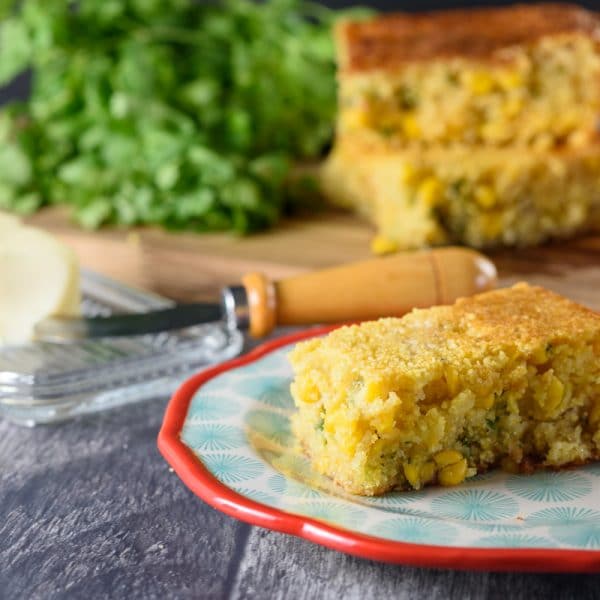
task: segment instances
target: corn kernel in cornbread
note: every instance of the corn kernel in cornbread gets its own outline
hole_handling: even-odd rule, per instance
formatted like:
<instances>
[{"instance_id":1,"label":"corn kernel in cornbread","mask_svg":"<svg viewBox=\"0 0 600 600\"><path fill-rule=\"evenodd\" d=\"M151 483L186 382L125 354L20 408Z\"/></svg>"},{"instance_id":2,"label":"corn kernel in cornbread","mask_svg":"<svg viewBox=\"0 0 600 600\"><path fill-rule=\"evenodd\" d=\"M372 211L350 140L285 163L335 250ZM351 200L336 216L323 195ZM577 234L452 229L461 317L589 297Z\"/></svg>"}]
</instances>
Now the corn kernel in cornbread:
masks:
<instances>
[{"instance_id":1,"label":"corn kernel in cornbread","mask_svg":"<svg viewBox=\"0 0 600 600\"><path fill-rule=\"evenodd\" d=\"M386 139L401 147L422 144L426 146L455 144L499 146L508 144L531 147L579 144L595 137L600 108L600 16L573 5L544 4L431 12L419 14L390 14L355 22L342 22L337 29L338 72L340 107L338 131L341 135L365 134Z\"/></svg>"},{"instance_id":2,"label":"corn kernel in cornbread","mask_svg":"<svg viewBox=\"0 0 600 600\"><path fill-rule=\"evenodd\" d=\"M291 388L297 409L292 421L294 432L317 472L327 475L349 492L366 495L380 494L392 489L418 489L427 484L456 485L478 472L499 466L514 472L579 464L600 458L600 315L542 288L519 284L513 287L459 300L455 305L415 310L402 318L389 318L337 329L325 337L299 343L290 356L295 375Z\"/></svg>"},{"instance_id":3,"label":"corn kernel in cornbread","mask_svg":"<svg viewBox=\"0 0 600 600\"><path fill-rule=\"evenodd\" d=\"M477 247L530 246L552 239L567 238L579 233L600 230L600 143L575 149L547 150L484 147L475 151L463 147L420 150L397 150L381 144L362 145L352 138L340 138L321 171L321 188L332 203L356 207L376 225L379 238L387 240L387 246L407 249L453 242Z\"/></svg>"},{"instance_id":4,"label":"corn kernel in cornbread","mask_svg":"<svg viewBox=\"0 0 600 600\"><path fill-rule=\"evenodd\" d=\"M331 202L356 209L377 225L376 253L392 248L407 249L455 242L476 247L527 246L600 229L600 16L577 6L565 4L541 4L409 14L387 14L367 20L341 22L337 29L339 108L335 144L322 172L322 191Z\"/></svg>"}]
</instances>

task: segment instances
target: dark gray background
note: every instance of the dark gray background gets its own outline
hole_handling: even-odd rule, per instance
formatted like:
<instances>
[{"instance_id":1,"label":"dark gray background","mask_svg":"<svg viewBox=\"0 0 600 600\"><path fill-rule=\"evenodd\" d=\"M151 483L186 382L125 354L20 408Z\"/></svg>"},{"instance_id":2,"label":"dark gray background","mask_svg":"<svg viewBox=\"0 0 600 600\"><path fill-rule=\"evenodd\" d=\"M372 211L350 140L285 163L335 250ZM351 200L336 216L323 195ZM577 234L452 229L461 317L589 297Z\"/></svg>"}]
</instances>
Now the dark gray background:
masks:
<instances>
[{"instance_id":1,"label":"dark gray background","mask_svg":"<svg viewBox=\"0 0 600 600\"><path fill-rule=\"evenodd\" d=\"M62 425L24 429L0 420L0 600L67 598L233 598L330 599L395 598L445 599L496 598L527 599L537 598L592 599L600 596L600 575L495 574L428 570L381 564L346 556L295 538L242 524L208 507L185 488L158 453L155 442L167 399L157 400ZM403 3L376 2L377 7L428 8L453 4L441 2ZM26 90L25 77L14 85L0 91L0 102ZM587 2L587 6L600 8L597 2ZM331 5L346 4L332 0Z\"/></svg>"},{"instance_id":2,"label":"dark gray background","mask_svg":"<svg viewBox=\"0 0 600 600\"><path fill-rule=\"evenodd\" d=\"M437 0L410 1L376 0L361 2L358 0L354 3L347 0L328 0L322 3L332 7L342 7L352 5L365 5L372 6L381 10L390 11L409 11L443 9L462 7L479 6L509 5L517 3L524 4L538 4L544 2L529 2L522 0L519 2L512 2L509 0L467 0L462 2ZM591 9L600 10L600 3L598 0L584 0L576 2L571 2Z\"/></svg>"}]
</instances>

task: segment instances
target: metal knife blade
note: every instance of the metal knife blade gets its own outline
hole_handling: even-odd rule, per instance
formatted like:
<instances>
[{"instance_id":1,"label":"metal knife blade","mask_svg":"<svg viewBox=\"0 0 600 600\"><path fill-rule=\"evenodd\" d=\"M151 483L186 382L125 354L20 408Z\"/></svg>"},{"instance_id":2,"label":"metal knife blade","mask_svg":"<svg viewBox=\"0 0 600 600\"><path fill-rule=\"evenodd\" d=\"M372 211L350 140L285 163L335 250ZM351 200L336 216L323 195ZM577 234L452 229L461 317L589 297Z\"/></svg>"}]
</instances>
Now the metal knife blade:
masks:
<instances>
[{"instance_id":1,"label":"metal knife blade","mask_svg":"<svg viewBox=\"0 0 600 600\"><path fill-rule=\"evenodd\" d=\"M205 323L223 320L231 327L247 329L249 325L249 311L247 294L244 286L228 286L221 290L221 303L182 303L169 308L142 313L120 314L103 317L51 317L37 323L34 329L34 340L65 343L94 338L141 335L185 328Z\"/></svg>"},{"instance_id":2,"label":"metal knife blade","mask_svg":"<svg viewBox=\"0 0 600 600\"><path fill-rule=\"evenodd\" d=\"M203 323L218 321L224 318L222 305L207 303L177 304L170 308L143 313L121 314L104 317L64 317L57 317L45 319L36 325L34 331L35 339L42 341L67 342L91 338L142 335L184 328Z\"/></svg>"}]
</instances>

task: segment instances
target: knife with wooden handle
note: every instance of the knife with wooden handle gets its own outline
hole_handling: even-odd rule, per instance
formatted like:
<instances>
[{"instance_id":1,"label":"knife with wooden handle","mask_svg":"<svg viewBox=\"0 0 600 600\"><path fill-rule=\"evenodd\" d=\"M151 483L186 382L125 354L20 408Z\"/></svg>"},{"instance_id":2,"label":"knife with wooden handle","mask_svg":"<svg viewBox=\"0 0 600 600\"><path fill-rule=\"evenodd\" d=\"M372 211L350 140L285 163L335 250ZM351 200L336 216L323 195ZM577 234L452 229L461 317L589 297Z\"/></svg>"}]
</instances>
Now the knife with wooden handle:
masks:
<instances>
[{"instance_id":1,"label":"knife with wooden handle","mask_svg":"<svg viewBox=\"0 0 600 600\"><path fill-rule=\"evenodd\" d=\"M482 254L464 248L449 247L435 250L401 253L308 273L274 282L261 273L250 273L242 278L242 285L224 287L220 304L199 303L181 304L167 309L142 313L86 318L51 318L37 323L34 336L39 340L64 342L101 337L139 335L189 327L203 323L224 320L232 327L248 330L253 337L263 337L280 325L300 325L367 320L387 316L400 316L413 308L452 303L458 298L492 289L496 284L497 276L494 264Z\"/></svg>"}]
</instances>

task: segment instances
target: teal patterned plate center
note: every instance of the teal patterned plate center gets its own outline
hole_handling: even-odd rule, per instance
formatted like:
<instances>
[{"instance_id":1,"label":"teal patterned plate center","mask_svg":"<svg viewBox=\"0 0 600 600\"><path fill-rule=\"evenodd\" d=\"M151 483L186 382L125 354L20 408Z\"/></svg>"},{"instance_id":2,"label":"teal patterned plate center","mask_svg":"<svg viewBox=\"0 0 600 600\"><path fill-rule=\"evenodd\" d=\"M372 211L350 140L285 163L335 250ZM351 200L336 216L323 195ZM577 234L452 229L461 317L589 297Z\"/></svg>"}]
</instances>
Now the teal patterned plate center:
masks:
<instances>
[{"instance_id":1,"label":"teal patterned plate center","mask_svg":"<svg viewBox=\"0 0 600 600\"><path fill-rule=\"evenodd\" d=\"M418 492L397 492L374 498L366 498L347 494L331 485L326 479L313 473L307 460L295 452L289 419L294 409L289 387L292 375L286 356L292 345L278 349L250 363L217 375L199 388L192 399L180 438L218 480L244 497L288 513L314 518L347 530L393 541L433 545L482 548L532 548L600 550L600 464L559 472L542 472L532 475L512 475L496 472L478 476L455 488L432 487Z\"/></svg>"}]
</instances>

